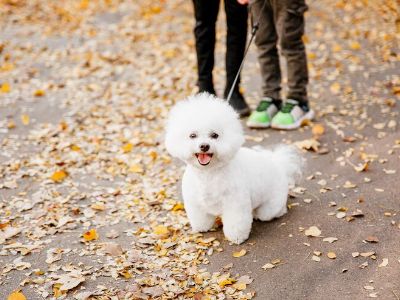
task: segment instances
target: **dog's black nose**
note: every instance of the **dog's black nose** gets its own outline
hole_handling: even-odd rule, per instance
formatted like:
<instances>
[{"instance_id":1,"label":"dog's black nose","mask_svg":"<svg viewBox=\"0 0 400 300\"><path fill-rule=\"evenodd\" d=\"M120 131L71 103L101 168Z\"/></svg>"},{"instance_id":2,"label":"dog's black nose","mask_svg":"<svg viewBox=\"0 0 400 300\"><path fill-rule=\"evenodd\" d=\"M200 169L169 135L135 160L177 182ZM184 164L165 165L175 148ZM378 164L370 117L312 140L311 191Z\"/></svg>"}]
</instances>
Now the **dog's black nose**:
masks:
<instances>
[{"instance_id":1,"label":"dog's black nose","mask_svg":"<svg viewBox=\"0 0 400 300\"><path fill-rule=\"evenodd\" d=\"M206 152L210 149L210 145L208 144L202 143L204 144L202 144L199 146L202 152Z\"/></svg>"}]
</instances>

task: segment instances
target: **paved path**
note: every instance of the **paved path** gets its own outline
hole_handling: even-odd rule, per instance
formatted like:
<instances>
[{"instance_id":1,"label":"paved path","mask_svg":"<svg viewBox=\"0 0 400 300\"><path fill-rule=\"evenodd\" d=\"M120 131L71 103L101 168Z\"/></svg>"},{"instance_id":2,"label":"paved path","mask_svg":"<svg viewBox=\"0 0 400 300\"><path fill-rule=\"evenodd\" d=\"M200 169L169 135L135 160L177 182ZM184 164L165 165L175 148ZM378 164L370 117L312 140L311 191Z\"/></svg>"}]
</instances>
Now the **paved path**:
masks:
<instances>
[{"instance_id":1,"label":"paved path","mask_svg":"<svg viewBox=\"0 0 400 300\"><path fill-rule=\"evenodd\" d=\"M289 199L289 213L278 220L266 223L256 222L249 240L238 247L224 240L220 228L202 237L190 235L188 222L178 200L177 183L182 173L182 167L167 156L162 144L163 119L172 103L195 91L195 58L193 48L191 8L189 1L177 0L148 5L109 1L69 2L60 6L36 1L1 1L0 74L0 248L0 298L5 300L12 291L20 289L28 299L89 297L112 297L143 299L162 296L169 299L219 297L269 299L364 299L369 297L400 299L400 191L398 186L400 169L399 101L400 97L399 31L395 1L350 1L310 1L306 38L311 76L310 97L318 116L316 121L295 132L265 131L246 131L248 145L260 144L267 147L280 143L294 143L306 149L311 144L315 149L304 150L307 166L303 178ZM245 92L250 103L256 106L260 84L254 46L243 74ZM223 47L220 42L217 49L216 87L223 90ZM306 230L314 225L321 231L318 237L305 236ZM226 280L229 276L245 283L245 289ZM224 37L224 25L221 19L218 32L221 41ZM233 258L233 252L247 250L244 256ZM72 288L67 288L65 281L70 281Z\"/></svg>"}]
</instances>

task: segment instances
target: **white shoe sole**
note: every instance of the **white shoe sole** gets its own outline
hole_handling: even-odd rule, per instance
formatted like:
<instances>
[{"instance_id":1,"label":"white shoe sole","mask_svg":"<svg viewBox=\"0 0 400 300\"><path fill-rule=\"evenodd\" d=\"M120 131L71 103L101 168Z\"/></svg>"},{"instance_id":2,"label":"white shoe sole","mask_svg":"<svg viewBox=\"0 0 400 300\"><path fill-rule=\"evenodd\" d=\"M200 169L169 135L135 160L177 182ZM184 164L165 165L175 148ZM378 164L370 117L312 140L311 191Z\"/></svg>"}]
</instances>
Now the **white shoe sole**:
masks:
<instances>
[{"instance_id":1,"label":"white shoe sole","mask_svg":"<svg viewBox=\"0 0 400 300\"><path fill-rule=\"evenodd\" d=\"M301 127L302 123L307 120L312 121L315 115L315 114L313 110L311 108L310 110L295 122L295 123L287 125L271 124L271 128L276 129L289 130L293 130Z\"/></svg>"},{"instance_id":2,"label":"white shoe sole","mask_svg":"<svg viewBox=\"0 0 400 300\"><path fill-rule=\"evenodd\" d=\"M270 121L269 123L263 123L265 124L249 121L247 121L246 125L248 126L246 127L257 129L265 129L270 127L271 125Z\"/></svg>"}]
</instances>

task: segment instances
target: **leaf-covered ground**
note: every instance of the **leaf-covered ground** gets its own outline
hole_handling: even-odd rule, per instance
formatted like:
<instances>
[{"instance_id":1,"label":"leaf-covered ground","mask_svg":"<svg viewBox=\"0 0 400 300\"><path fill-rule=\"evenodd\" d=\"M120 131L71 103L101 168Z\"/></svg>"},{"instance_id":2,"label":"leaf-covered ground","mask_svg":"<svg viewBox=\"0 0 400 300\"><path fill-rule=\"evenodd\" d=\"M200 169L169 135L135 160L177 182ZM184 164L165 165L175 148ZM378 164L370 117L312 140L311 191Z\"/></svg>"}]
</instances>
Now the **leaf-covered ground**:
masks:
<instances>
[{"instance_id":1,"label":"leaf-covered ground","mask_svg":"<svg viewBox=\"0 0 400 300\"><path fill-rule=\"evenodd\" d=\"M308 163L304 177L292 191L288 203L289 213L281 219L267 223L255 222L250 240L238 247L225 242L218 223L214 233L192 235L178 189L183 167L168 156L163 146L163 125L167 112L173 103L195 92L195 56L192 29L194 23L191 2L182 0L160 1L76 1L0 0L0 298L6 299L70 299L331 299L400 298L400 191L399 187L400 159L399 109L400 101L399 5L397 1L345 1L335 0L309 1L306 41L310 71L310 98L319 118L296 132L262 131L246 131L247 144L273 145L277 143L294 143L303 150ZM259 95L260 78L253 46L243 74L244 90L250 103L255 106ZM222 13L218 29L216 85L220 92L224 86L223 61L225 30Z\"/></svg>"}]
</instances>

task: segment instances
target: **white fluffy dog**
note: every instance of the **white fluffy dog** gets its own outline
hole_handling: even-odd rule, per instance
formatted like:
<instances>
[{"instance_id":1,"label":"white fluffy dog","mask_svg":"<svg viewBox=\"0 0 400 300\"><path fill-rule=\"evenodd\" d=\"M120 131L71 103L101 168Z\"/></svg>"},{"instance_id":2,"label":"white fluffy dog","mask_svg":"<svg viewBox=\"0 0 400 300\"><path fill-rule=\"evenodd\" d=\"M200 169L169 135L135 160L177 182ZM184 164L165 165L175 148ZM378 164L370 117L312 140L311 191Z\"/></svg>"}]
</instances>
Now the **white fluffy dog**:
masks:
<instances>
[{"instance_id":1,"label":"white fluffy dog","mask_svg":"<svg viewBox=\"0 0 400 300\"><path fill-rule=\"evenodd\" d=\"M258 150L242 147L244 140L242 127L237 115L227 102L216 98L208 94L204 93L189 98L180 102L171 110L166 129L166 147L169 153L187 164L182 183L182 190L185 207L193 232L204 232L210 230L213 226L216 216L222 217L224 235L231 241L238 244L245 241L249 236L251 229L253 218L265 221L282 216L287 212L286 205L289 185L293 183L296 173L300 173L302 160L291 146L280 146L273 151L262 149Z\"/></svg>"}]
</instances>

